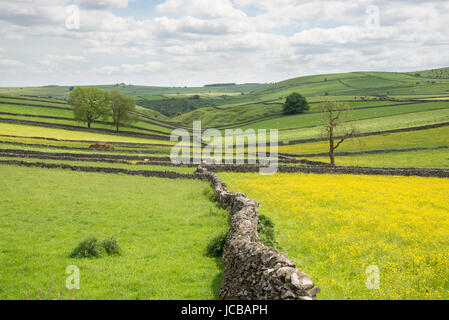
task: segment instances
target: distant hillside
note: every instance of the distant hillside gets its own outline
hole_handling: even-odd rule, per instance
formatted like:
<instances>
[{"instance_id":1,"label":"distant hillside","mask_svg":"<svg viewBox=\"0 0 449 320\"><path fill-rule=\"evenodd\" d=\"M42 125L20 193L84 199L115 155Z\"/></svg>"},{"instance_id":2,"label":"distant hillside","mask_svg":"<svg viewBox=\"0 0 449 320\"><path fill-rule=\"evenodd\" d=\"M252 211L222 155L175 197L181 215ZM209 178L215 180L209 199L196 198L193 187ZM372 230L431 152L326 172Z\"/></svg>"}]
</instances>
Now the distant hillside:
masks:
<instances>
[{"instance_id":1,"label":"distant hillside","mask_svg":"<svg viewBox=\"0 0 449 320\"><path fill-rule=\"evenodd\" d=\"M121 84L105 85L98 85L96 86L107 91L115 89L125 94L135 97L144 97L149 99L160 98L166 95L184 95L207 94L235 94L248 93L252 91L260 89L267 86L267 84L258 84L254 83L244 84L230 84L214 85L202 87L169 87L143 86L120 83ZM4 87L0 88L0 93L16 95L27 95L40 97L66 99L75 86L68 86L48 85L50 86L34 87Z\"/></svg>"},{"instance_id":2,"label":"distant hillside","mask_svg":"<svg viewBox=\"0 0 449 320\"><path fill-rule=\"evenodd\" d=\"M222 122L231 123L235 121L243 122L248 116L250 121L257 117L263 117L273 115L281 112L281 105L286 97L293 92L297 92L307 97L309 101L333 97L337 97L354 100L369 97L391 97L445 95L449 94L449 68L436 69L404 73L382 72L356 72L307 76L294 78L272 84L266 84L248 83L244 84L226 83L209 84L202 87L161 87L128 85L123 83L111 85L102 85L97 87L107 90L115 89L135 98L137 105L153 110L162 117L169 117L175 122L185 124L193 118L197 117L211 119L211 123L218 124ZM27 95L48 98L66 99L74 87L53 85L42 87L32 87L0 88L0 94Z\"/></svg>"},{"instance_id":3,"label":"distant hillside","mask_svg":"<svg viewBox=\"0 0 449 320\"><path fill-rule=\"evenodd\" d=\"M419 77L434 79L449 79L449 66L445 68L434 69L421 71L411 72L407 74L409 74Z\"/></svg>"},{"instance_id":4,"label":"distant hillside","mask_svg":"<svg viewBox=\"0 0 449 320\"><path fill-rule=\"evenodd\" d=\"M101 85L96 87L109 91L115 89L123 93L135 98L137 104L148 109L152 109L168 117L172 117L186 113L200 108L246 102L254 100L253 96L246 95L253 91L266 87L268 84L247 83L249 84L237 84L233 83L225 84L213 84L202 87L165 87L143 86L129 85L122 83L111 85ZM41 87L20 87L0 88L0 94L18 95L45 98L67 99L74 86L64 86L50 85Z\"/></svg>"}]
</instances>

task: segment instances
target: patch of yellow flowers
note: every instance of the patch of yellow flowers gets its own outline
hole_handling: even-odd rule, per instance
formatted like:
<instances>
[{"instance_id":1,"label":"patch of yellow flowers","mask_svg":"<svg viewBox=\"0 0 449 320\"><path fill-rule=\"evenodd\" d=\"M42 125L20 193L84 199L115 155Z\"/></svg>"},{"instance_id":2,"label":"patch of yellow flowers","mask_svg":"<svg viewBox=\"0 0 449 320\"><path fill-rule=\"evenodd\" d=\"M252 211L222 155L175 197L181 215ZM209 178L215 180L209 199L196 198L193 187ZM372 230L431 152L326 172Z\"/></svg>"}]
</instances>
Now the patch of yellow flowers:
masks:
<instances>
[{"instance_id":1,"label":"patch of yellow flowers","mask_svg":"<svg viewBox=\"0 0 449 320\"><path fill-rule=\"evenodd\" d=\"M277 237L283 249L300 269L310 274L315 283L322 289L319 299L449 299L449 179L413 177L299 174L279 174L272 176L264 176L256 174L219 173L231 190L247 193L249 197L260 202L260 213L270 216L276 224ZM379 270L379 289L368 289L366 284L369 276L366 272L369 266L377 266Z\"/></svg>"}]
</instances>

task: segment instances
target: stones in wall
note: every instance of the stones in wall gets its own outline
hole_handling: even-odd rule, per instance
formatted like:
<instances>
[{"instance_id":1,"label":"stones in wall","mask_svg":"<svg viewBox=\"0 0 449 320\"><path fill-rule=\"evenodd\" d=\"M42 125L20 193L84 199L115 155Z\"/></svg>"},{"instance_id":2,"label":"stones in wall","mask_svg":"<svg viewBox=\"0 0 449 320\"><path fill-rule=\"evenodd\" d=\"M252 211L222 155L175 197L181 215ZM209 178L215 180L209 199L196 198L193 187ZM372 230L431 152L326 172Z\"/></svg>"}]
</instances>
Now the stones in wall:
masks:
<instances>
[{"instance_id":1,"label":"stones in wall","mask_svg":"<svg viewBox=\"0 0 449 320\"><path fill-rule=\"evenodd\" d=\"M449 176L449 169L412 168L389 168L367 167L351 167L341 166L300 165L301 166L278 165L278 173L306 173L329 174L346 174L369 175L384 175L407 176L435 177L448 178ZM208 170L215 172L225 171L230 172L259 172L260 167L256 165L215 165L213 166L207 166Z\"/></svg>"},{"instance_id":2,"label":"stones in wall","mask_svg":"<svg viewBox=\"0 0 449 320\"><path fill-rule=\"evenodd\" d=\"M259 240L257 231L258 221L258 203L248 198L245 194L231 192L215 173L208 171L206 167L200 165L196 173L202 175L212 183L217 201L228 208L231 216L231 226L224 249L222 259L225 266L224 278L220 291L220 299L227 300L278 300L282 299L303 300L316 300L319 290L308 275L296 268L295 264L285 255L274 248L263 245Z\"/></svg>"}]
</instances>

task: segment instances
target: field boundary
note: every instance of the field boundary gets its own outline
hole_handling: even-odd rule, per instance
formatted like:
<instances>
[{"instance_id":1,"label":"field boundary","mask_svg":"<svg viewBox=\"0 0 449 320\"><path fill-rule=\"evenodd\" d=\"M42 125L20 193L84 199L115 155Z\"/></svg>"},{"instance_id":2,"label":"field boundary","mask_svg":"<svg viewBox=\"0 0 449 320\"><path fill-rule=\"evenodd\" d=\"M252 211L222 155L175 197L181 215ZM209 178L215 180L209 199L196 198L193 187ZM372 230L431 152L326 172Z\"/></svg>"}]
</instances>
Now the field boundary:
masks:
<instances>
[{"instance_id":1,"label":"field boundary","mask_svg":"<svg viewBox=\"0 0 449 320\"><path fill-rule=\"evenodd\" d=\"M0 140L0 144L5 144L21 146L30 147L48 148L65 150L82 151L86 151L94 153L99 151L98 150L94 150L87 147L77 147L63 146L43 144L36 144L19 142L9 141ZM129 149L119 149L115 150L101 150L101 152L111 153L116 152L130 153L145 154L166 154L166 151L158 150L151 150L145 149L141 150Z\"/></svg>"},{"instance_id":2,"label":"field boundary","mask_svg":"<svg viewBox=\"0 0 449 320\"><path fill-rule=\"evenodd\" d=\"M334 155L337 156L363 155L366 154L377 154L394 153L407 152L422 151L426 151L444 149L449 149L449 146L440 146L436 147L431 147L427 148L423 147L419 148L393 149L384 149L372 150L352 152L335 152ZM325 152L321 153L301 154L279 153L280 156L287 157L301 157L318 157L329 156L329 152Z\"/></svg>"},{"instance_id":3,"label":"field boundary","mask_svg":"<svg viewBox=\"0 0 449 320\"><path fill-rule=\"evenodd\" d=\"M12 149L6 149L0 148L0 154L13 154L19 156L45 156L60 157L61 159L65 157L76 158L83 158L88 159L93 158L97 158L101 157L106 160L114 160L145 161L145 160L152 161L160 161L171 162L170 157L155 157L140 155L109 154L97 153L58 153L38 151L34 150Z\"/></svg>"},{"instance_id":4,"label":"field boundary","mask_svg":"<svg viewBox=\"0 0 449 320\"><path fill-rule=\"evenodd\" d=\"M41 162L29 162L18 160L0 160L0 164L11 165L16 165L28 167L34 167L52 169L69 169L74 171L96 173L123 174L136 176L153 177L159 178L178 179L192 179L190 180L199 179L204 179L201 175L195 174L184 173L180 173L172 171L161 171L139 170L132 170L120 168L99 167L91 166L78 166L63 164L52 164Z\"/></svg>"},{"instance_id":5,"label":"field boundary","mask_svg":"<svg viewBox=\"0 0 449 320\"><path fill-rule=\"evenodd\" d=\"M224 247L222 260L225 265L225 269L223 281L220 291L220 300L315 300L320 290L315 286L309 275L297 269L295 264L284 254L272 247L267 247L260 242L257 229L258 223L258 202L249 199L245 194L231 192L215 173L208 171L206 167L199 166L197 172L210 181L213 187L217 201L228 208L231 218L231 227Z\"/></svg>"},{"instance_id":6,"label":"field boundary","mask_svg":"<svg viewBox=\"0 0 449 320\"><path fill-rule=\"evenodd\" d=\"M278 173L305 173L328 174L343 174L366 175L376 175L399 176L411 176L428 177L449 178L449 169L410 168L390 168L368 167L363 167L329 166L331 165L323 166L316 165L312 166L305 165L297 166L280 165L278 168ZM260 172L260 166L256 165L215 165L213 166L206 166L207 169L213 172L226 172L247 173Z\"/></svg>"}]
</instances>

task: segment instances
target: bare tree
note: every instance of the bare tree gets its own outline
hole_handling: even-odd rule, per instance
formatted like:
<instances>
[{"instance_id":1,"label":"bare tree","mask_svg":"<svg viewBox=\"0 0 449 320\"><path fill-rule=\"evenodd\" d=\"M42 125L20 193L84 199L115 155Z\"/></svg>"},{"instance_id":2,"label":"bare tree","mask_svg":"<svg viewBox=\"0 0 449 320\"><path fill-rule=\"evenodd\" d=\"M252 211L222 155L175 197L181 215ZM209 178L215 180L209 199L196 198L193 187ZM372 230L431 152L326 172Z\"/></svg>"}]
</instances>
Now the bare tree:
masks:
<instances>
[{"instance_id":1,"label":"bare tree","mask_svg":"<svg viewBox=\"0 0 449 320\"><path fill-rule=\"evenodd\" d=\"M351 118L352 110L348 104L341 102L327 100L322 105L322 110L325 123L324 130L324 134L329 143L329 150L330 164L335 167L335 151L346 139L353 138L355 135L357 130Z\"/></svg>"}]
</instances>

